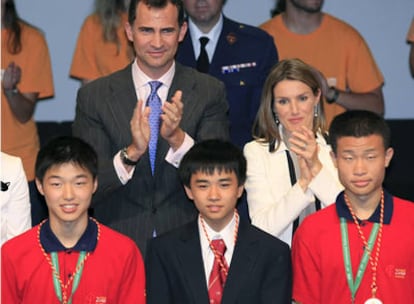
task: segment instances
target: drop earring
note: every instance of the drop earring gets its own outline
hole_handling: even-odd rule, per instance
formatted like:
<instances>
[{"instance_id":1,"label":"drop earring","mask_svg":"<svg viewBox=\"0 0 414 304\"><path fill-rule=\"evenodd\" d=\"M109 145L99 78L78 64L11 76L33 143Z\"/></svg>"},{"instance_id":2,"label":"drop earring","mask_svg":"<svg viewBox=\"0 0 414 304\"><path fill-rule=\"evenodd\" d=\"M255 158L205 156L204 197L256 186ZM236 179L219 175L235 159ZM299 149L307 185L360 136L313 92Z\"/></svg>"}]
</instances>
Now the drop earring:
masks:
<instances>
[{"instance_id":1,"label":"drop earring","mask_svg":"<svg viewBox=\"0 0 414 304\"><path fill-rule=\"evenodd\" d=\"M317 118L319 114L318 115L319 110L318 112L318 107L317 104L314 108L314 117Z\"/></svg>"},{"instance_id":2,"label":"drop earring","mask_svg":"<svg viewBox=\"0 0 414 304\"><path fill-rule=\"evenodd\" d=\"M280 123L280 121L279 121L277 113L273 111L273 117L276 124L277 125L281 124Z\"/></svg>"}]
</instances>

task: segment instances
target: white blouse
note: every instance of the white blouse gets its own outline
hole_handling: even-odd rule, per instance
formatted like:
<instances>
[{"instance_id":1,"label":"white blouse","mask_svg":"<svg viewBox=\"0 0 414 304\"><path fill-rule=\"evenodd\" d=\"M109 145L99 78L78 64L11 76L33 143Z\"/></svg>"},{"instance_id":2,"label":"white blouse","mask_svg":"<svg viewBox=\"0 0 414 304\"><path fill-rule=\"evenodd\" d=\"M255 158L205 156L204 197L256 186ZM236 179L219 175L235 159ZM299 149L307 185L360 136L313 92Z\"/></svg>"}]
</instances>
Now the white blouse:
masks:
<instances>
[{"instance_id":1,"label":"white blouse","mask_svg":"<svg viewBox=\"0 0 414 304\"><path fill-rule=\"evenodd\" d=\"M338 179L337 171L330 156L331 147L327 144L322 135L317 134L317 142L319 149L318 156L323 166L320 172L314 178L309 185L306 191L303 191L299 184L291 185L290 175L286 153L287 148L283 141L279 146L278 150L272 153L269 152L269 144L261 143L254 141L247 143L244 148L244 154L247 160L247 178L245 186L246 189L249 212L253 225L277 237L291 246L293 222L307 206L315 203L315 196L320 200L322 208L334 203L337 195L344 189Z\"/></svg>"},{"instance_id":2,"label":"white blouse","mask_svg":"<svg viewBox=\"0 0 414 304\"><path fill-rule=\"evenodd\" d=\"M1 245L6 241L14 237L31 228L31 210L28 184L21 159L1 152L1 169L0 177L2 184L2 188L0 192L1 216Z\"/></svg>"}]
</instances>

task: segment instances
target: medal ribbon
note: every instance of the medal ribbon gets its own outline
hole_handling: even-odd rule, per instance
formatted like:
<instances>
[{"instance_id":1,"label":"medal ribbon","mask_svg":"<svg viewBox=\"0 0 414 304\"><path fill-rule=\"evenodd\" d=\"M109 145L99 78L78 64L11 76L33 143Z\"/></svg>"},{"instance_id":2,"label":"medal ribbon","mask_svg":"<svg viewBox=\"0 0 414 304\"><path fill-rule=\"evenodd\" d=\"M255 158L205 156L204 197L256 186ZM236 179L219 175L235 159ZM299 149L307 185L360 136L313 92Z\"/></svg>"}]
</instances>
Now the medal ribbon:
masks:
<instances>
[{"instance_id":1,"label":"medal ribbon","mask_svg":"<svg viewBox=\"0 0 414 304\"><path fill-rule=\"evenodd\" d=\"M340 218L341 235L342 239L342 245L344 260L346 274L348 285L350 289L352 296L352 301L354 301L356 292L360 285L363 276L365 272L368 261L378 234L380 224L375 222L371 231L367 246L369 248L365 248L364 253L359 265L355 279L355 282L353 279L353 274L351 261L349 241L348 234L347 224L345 218Z\"/></svg>"},{"instance_id":2,"label":"medal ribbon","mask_svg":"<svg viewBox=\"0 0 414 304\"><path fill-rule=\"evenodd\" d=\"M200 220L204 233L209 244L209 246L212 251L214 255L216 260L218 261L220 265L220 269L224 271L225 275L226 278L228 274L227 266L226 268L222 263L219 255L213 245L208 235L204 222L204 220L201 214L200 215ZM237 209L234 210L235 221L234 242L235 245L236 243L238 234L239 220L239 215Z\"/></svg>"},{"instance_id":3,"label":"medal ribbon","mask_svg":"<svg viewBox=\"0 0 414 304\"><path fill-rule=\"evenodd\" d=\"M73 283L72 287L72 291L68 301L68 304L72 304L72 297L78 287L82 274L84 263L83 263L86 256L86 251L81 251L78 259L77 264L75 269L77 270L75 274ZM55 292L60 302L62 302L62 289L59 280L60 275L59 266L58 256L57 252L51 252L52 263L56 271L59 275L59 277L53 276L53 281Z\"/></svg>"}]
</instances>

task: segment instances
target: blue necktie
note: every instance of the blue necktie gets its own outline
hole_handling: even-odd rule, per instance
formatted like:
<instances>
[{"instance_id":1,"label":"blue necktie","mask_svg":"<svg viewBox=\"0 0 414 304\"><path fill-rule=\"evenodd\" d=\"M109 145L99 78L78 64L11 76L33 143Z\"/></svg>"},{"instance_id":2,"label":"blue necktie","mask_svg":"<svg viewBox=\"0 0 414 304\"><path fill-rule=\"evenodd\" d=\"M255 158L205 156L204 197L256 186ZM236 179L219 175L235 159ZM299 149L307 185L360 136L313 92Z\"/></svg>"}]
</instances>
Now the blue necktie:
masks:
<instances>
[{"instance_id":1,"label":"blue necktie","mask_svg":"<svg viewBox=\"0 0 414 304\"><path fill-rule=\"evenodd\" d=\"M157 91L162 84L161 82L157 81L150 81L149 84L151 88L150 94L147 100L147 104L151 109L149 117L150 133L149 148L148 146L149 152L149 156L152 173L153 175L154 173L157 145L159 130L160 119L161 111L161 100L157 93Z\"/></svg>"}]
</instances>

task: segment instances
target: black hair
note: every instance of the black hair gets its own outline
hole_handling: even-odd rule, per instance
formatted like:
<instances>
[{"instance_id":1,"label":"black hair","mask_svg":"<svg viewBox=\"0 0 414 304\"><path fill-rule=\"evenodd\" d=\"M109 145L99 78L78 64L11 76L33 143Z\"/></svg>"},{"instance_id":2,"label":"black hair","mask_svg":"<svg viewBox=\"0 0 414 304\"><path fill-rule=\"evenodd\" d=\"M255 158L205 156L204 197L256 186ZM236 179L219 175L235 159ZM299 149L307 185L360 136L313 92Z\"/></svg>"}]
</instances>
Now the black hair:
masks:
<instances>
[{"instance_id":1,"label":"black hair","mask_svg":"<svg viewBox=\"0 0 414 304\"><path fill-rule=\"evenodd\" d=\"M7 0L4 4L4 14L3 19L4 17L3 23L4 21L5 28L9 29L10 32L7 43L7 48L10 54L16 54L20 53L22 47L21 40L21 27L19 23L20 19L19 17L13 0Z\"/></svg>"},{"instance_id":2,"label":"black hair","mask_svg":"<svg viewBox=\"0 0 414 304\"><path fill-rule=\"evenodd\" d=\"M46 173L51 167L68 163L76 164L90 172L95 180L98 170L98 159L97 154L93 148L89 144L77 137L66 136L62 136L53 139L47 143L44 147L41 148L37 156L35 168L36 178L42 182Z\"/></svg>"},{"instance_id":3,"label":"black hair","mask_svg":"<svg viewBox=\"0 0 414 304\"><path fill-rule=\"evenodd\" d=\"M286 0L278 0L275 5L275 6L271 11L271 17L273 17L286 11Z\"/></svg>"},{"instance_id":4,"label":"black hair","mask_svg":"<svg viewBox=\"0 0 414 304\"><path fill-rule=\"evenodd\" d=\"M388 149L390 146L391 133L389 127L383 117L373 112L365 110L350 110L336 116L331 123L329 130L329 139L333 152L337 153L337 143L339 138L344 137L364 137L372 135L380 135L383 139L384 148Z\"/></svg>"},{"instance_id":5,"label":"black hair","mask_svg":"<svg viewBox=\"0 0 414 304\"><path fill-rule=\"evenodd\" d=\"M131 0L128 12L128 22L132 25L134 22L136 18L136 10L139 2L143 2L146 5L150 7L158 8L162 8L166 7L168 3L172 3L173 5L177 7L178 13L178 21L180 28L184 22L184 16L185 14L182 0Z\"/></svg>"},{"instance_id":6,"label":"black hair","mask_svg":"<svg viewBox=\"0 0 414 304\"><path fill-rule=\"evenodd\" d=\"M216 139L212 139L197 143L185 154L180 164L178 172L182 181L185 186L190 187L191 178L194 173L201 172L211 175L213 174L215 170L227 172L234 172L237 177L239 186L243 185L246 179L246 160L240 148L229 142Z\"/></svg>"}]
</instances>

